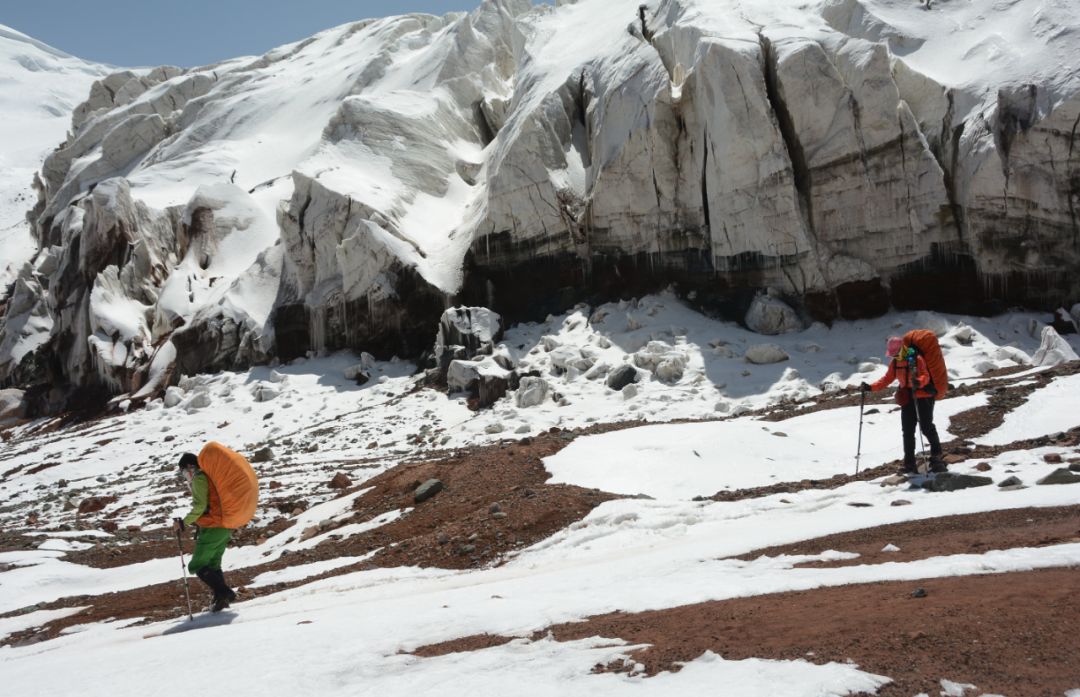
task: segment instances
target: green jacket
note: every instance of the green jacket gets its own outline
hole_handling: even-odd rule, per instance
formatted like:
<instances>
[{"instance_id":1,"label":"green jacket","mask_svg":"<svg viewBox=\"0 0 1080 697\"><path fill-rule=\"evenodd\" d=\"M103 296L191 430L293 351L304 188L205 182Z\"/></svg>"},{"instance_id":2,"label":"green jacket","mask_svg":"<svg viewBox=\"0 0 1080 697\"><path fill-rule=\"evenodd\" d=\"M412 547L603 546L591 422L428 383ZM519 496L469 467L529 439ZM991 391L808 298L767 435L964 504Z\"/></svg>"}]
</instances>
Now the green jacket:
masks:
<instances>
[{"instance_id":1,"label":"green jacket","mask_svg":"<svg viewBox=\"0 0 1080 697\"><path fill-rule=\"evenodd\" d=\"M190 525L196 522L209 508L209 481L205 473L200 471L196 473L191 482L191 489L193 500L193 504L191 510L183 519L184 525Z\"/></svg>"}]
</instances>

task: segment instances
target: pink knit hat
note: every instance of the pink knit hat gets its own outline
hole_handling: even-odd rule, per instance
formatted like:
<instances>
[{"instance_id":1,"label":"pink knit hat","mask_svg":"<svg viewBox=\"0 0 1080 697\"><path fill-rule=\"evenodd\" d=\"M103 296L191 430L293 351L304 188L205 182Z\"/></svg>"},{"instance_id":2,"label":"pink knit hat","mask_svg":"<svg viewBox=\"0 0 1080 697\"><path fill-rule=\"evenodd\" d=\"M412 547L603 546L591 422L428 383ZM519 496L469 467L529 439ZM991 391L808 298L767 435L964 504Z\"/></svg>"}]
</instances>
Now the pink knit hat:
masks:
<instances>
[{"instance_id":1,"label":"pink knit hat","mask_svg":"<svg viewBox=\"0 0 1080 697\"><path fill-rule=\"evenodd\" d=\"M902 338L895 336L890 336L887 341L887 356L894 357L898 355L902 347Z\"/></svg>"}]
</instances>

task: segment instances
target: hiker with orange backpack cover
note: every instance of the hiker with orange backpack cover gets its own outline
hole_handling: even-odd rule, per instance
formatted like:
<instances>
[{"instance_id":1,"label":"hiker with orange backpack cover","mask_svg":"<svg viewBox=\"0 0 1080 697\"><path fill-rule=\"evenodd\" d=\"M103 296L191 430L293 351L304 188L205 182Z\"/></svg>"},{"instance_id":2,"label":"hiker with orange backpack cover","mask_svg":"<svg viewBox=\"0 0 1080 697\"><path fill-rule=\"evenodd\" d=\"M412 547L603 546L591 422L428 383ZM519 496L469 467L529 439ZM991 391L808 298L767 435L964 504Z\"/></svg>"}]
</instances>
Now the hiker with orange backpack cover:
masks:
<instances>
[{"instance_id":1,"label":"hiker with orange backpack cover","mask_svg":"<svg viewBox=\"0 0 1080 697\"><path fill-rule=\"evenodd\" d=\"M887 355L890 359L886 374L872 384L864 382L859 386L863 392L883 390L895 381L899 384L894 400L901 406L901 419L904 453L903 474L917 474L915 451L915 429L917 424L930 444L930 471L938 473L948 470L942 459L942 449L933 418L934 405L937 392L925 361L914 346L899 337L893 336L887 340Z\"/></svg>"},{"instance_id":2,"label":"hiker with orange backpack cover","mask_svg":"<svg viewBox=\"0 0 1080 697\"><path fill-rule=\"evenodd\" d=\"M197 456L192 453L183 453L178 464L180 474L186 479L192 494L193 503L190 512L183 518L174 518L174 528L178 533L188 527L193 528L196 546L187 568L208 586L213 593L212 612L218 612L228 607L236 599L236 594L226 583L221 566L223 555L234 529L247 524L253 516L257 503L258 485L256 476L247 460L240 454L216 442L209 442Z\"/></svg>"}]
</instances>

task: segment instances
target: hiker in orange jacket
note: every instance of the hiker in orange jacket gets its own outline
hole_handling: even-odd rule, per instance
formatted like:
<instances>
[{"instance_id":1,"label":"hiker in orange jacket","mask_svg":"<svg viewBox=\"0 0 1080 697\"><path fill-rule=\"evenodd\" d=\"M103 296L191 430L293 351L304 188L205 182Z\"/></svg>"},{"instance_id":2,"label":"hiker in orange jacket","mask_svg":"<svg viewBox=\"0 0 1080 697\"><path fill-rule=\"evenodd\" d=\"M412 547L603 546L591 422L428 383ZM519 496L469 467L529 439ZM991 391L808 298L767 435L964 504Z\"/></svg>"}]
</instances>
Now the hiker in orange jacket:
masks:
<instances>
[{"instance_id":1,"label":"hiker in orange jacket","mask_svg":"<svg viewBox=\"0 0 1080 697\"><path fill-rule=\"evenodd\" d=\"M901 338L893 336L887 341L887 356L891 359L886 374L872 385L864 382L859 385L863 391L881 391L897 380L899 385L894 399L901 406L901 419L904 453L903 474L917 474L915 452L915 427L917 422L930 445L930 471L935 472L945 472L946 467L942 459L942 449L936 428L933 422L933 415L936 392L924 359L910 346L905 346Z\"/></svg>"}]
</instances>

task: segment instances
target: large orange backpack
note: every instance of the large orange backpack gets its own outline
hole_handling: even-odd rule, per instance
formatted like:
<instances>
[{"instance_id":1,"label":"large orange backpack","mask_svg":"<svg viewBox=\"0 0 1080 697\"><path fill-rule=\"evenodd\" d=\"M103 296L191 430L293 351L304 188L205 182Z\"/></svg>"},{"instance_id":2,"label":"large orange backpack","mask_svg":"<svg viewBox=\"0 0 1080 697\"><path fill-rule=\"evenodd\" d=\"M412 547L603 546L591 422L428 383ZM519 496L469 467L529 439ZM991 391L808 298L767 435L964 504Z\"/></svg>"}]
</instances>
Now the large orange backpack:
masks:
<instances>
[{"instance_id":1,"label":"large orange backpack","mask_svg":"<svg viewBox=\"0 0 1080 697\"><path fill-rule=\"evenodd\" d=\"M918 329L907 332L903 337L903 345L908 346L914 346L918 354L922 356L929 372L933 385L936 390L935 400L942 399L948 389L948 374L942 351L936 335L932 331L924 329Z\"/></svg>"},{"instance_id":2,"label":"large orange backpack","mask_svg":"<svg viewBox=\"0 0 1080 697\"><path fill-rule=\"evenodd\" d=\"M217 442L208 442L198 456L199 467L209 479L209 506L207 512L196 521L200 527L235 529L244 526L253 518L258 503L258 480L253 468L243 456Z\"/></svg>"}]
</instances>

